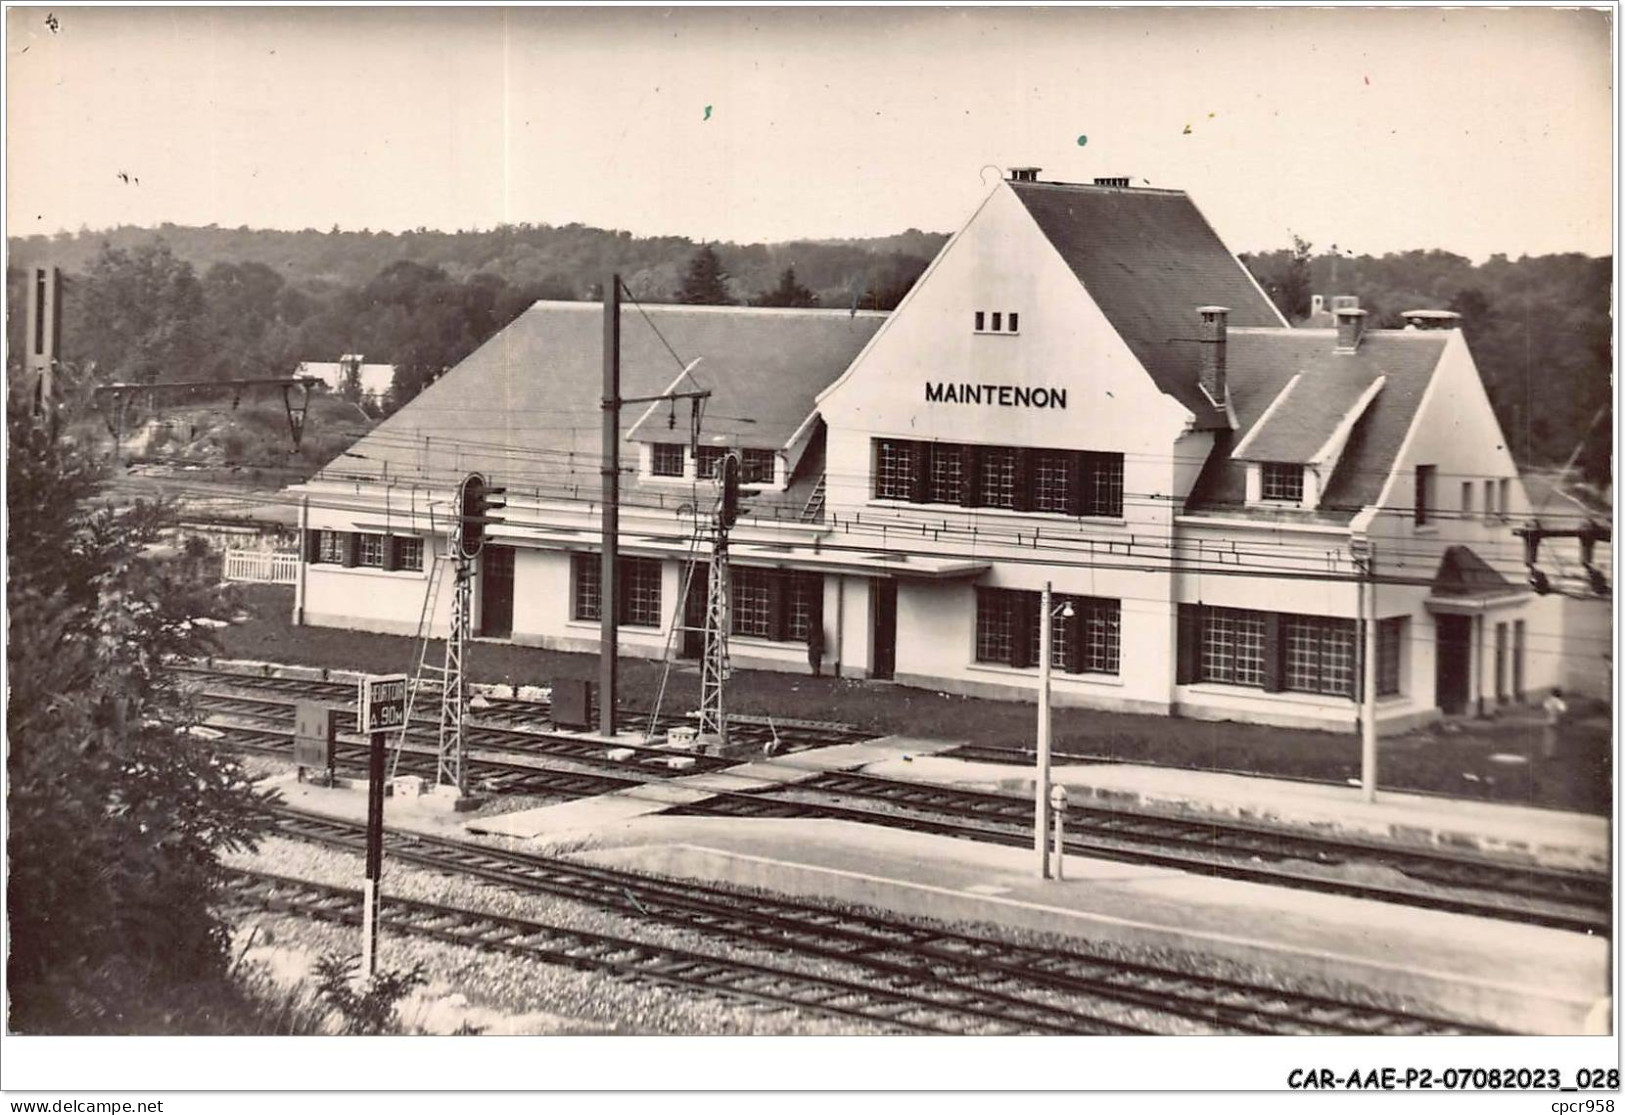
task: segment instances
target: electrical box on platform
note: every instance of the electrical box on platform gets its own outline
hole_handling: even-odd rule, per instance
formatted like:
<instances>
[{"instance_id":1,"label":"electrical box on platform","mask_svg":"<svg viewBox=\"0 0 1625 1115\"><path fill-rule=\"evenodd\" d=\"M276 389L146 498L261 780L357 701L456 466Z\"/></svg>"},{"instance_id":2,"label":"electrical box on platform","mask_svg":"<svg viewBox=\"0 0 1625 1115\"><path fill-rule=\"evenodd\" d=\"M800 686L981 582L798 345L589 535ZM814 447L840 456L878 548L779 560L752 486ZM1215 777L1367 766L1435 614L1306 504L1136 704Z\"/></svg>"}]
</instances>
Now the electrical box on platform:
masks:
<instances>
[{"instance_id":1,"label":"electrical box on platform","mask_svg":"<svg viewBox=\"0 0 1625 1115\"><path fill-rule=\"evenodd\" d=\"M294 756L297 767L327 770L332 768L334 760L334 745L336 733L334 709L314 702L301 701L296 704L295 717Z\"/></svg>"},{"instance_id":2,"label":"electrical box on platform","mask_svg":"<svg viewBox=\"0 0 1625 1115\"><path fill-rule=\"evenodd\" d=\"M551 701L551 721L557 727L585 729L592 725L592 683L586 679L558 679L553 682Z\"/></svg>"}]
</instances>

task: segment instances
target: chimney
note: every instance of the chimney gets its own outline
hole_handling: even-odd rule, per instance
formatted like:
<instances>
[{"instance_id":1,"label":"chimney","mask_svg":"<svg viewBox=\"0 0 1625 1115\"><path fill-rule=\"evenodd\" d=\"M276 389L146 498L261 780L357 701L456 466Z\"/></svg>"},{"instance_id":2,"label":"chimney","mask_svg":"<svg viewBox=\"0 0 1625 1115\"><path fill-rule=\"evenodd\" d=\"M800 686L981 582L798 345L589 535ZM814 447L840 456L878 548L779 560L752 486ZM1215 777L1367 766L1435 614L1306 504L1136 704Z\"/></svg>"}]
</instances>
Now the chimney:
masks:
<instances>
[{"instance_id":1,"label":"chimney","mask_svg":"<svg viewBox=\"0 0 1625 1115\"><path fill-rule=\"evenodd\" d=\"M1210 305L1198 308L1202 320L1199 372L1199 384L1216 406L1226 405L1227 339L1227 323L1228 307Z\"/></svg>"},{"instance_id":2,"label":"chimney","mask_svg":"<svg viewBox=\"0 0 1625 1115\"><path fill-rule=\"evenodd\" d=\"M1126 189L1130 187L1130 177L1096 177L1094 180L1094 185L1099 186Z\"/></svg>"},{"instance_id":3,"label":"chimney","mask_svg":"<svg viewBox=\"0 0 1625 1115\"><path fill-rule=\"evenodd\" d=\"M1404 312L1400 315L1406 322L1406 329L1425 330L1458 330L1461 315L1452 311L1440 310L1413 310Z\"/></svg>"},{"instance_id":4,"label":"chimney","mask_svg":"<svg viewBox=\"0 0 1625 1115\"><path fill-rule=\"evenodd\" d=\"M1009 182L1036 182L1038 174L1042 168L1033 166L1009 167Z\"/></svg>"},{"instance_id":5,"label":"chimney","mask_svg":"<svg viewBox=\"0 0 1625 1115\"><path fill-rule=\"evenodd\" d=\"M1353 353L1357 351L1365 329L1365 320L1367 312L1356 307L1340 306L1334 310L1337 334L1334 352L1341 353Z\"/></svg>"}]
</instances>

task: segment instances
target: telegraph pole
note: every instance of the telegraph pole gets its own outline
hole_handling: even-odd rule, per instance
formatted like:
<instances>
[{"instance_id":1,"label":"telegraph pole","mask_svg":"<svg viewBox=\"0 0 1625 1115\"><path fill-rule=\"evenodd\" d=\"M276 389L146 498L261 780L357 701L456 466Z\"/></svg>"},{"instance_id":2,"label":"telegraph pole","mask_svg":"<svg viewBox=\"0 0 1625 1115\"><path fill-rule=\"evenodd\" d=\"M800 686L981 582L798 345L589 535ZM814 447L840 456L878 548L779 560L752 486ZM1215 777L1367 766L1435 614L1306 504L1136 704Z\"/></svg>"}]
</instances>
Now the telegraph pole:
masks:
<instances>
[{"instance_id":1,"label":"telegraph pole","mask_svg":"<svg viewBox=\"0 0 1625 1115\"><path fill-rule=\"evenodd\" d=\"M620 281L618 273L611 273L604 287L603 357L602 494L601 526L602 530L600 588L601 648L599 678L599 731L605 737L614 737L618 662L618 558L620 367Z\"/></svg>"}]
</instances>

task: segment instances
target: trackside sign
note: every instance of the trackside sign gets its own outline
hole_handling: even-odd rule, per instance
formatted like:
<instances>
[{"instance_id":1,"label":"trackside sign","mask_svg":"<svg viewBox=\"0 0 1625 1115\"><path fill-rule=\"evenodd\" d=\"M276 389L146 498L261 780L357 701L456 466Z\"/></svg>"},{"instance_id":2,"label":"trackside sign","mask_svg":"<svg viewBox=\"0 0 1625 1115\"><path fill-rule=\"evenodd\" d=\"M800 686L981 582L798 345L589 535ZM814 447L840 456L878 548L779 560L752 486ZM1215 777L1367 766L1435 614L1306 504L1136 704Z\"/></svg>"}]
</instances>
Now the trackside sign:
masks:
<instances>
[{"instance_id":1,"label":"trackside sign","mask_svg":"<svg viewBox=\"0 0 1625 1115\"><path fill-rule=\"evenodd\" d=\"M407 677L403 674L364 678L361 682L361 700L358 730L364 734L402 727L405 721Z\"/></svg>"}]
</instances>

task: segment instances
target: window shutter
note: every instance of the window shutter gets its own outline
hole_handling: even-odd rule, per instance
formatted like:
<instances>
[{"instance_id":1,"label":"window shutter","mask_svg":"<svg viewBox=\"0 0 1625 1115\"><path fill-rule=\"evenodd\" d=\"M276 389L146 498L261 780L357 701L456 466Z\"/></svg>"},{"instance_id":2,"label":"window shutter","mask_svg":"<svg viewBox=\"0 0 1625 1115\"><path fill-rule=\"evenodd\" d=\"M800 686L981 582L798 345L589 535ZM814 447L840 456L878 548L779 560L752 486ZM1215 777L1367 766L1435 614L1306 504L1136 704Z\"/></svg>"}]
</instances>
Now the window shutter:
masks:
<instances>
[{"instance_id":1,"label":"window shutter","mask_svg":"<svg viewBox=\"0 0 1625 1115\"><path fill-rule=\"evenodd\" d=\"M1177 635L1176 684L1191 684L1200 681L1202 605L1180 604L1178 608Z\"/></svg>"},{"instance_id":2,"label":"window shutter","mask_svg":"<svg viewBox=\"0 0 1625 1115\"><path fill-rule=\"evenodd\" d=\"M908 442L910 469L910 483L909 498L911 502L920 503L928 502L930 497L930 443L919 441Z\"/></svg>"},{"instance_id":3,"label":"window shutter","mask_svg":"<svg viewBox=\"0 0 1625 1115\"><path fill-rule=\"evenodd\" d=\"M1066 474L1067 480L1065 513L1072 517L1081 517L1084 513L1084 482L1083 455L1076 451L1069 451L1066 456Z\"/></svg>"},{"instance_id":4,"label":"window shutter","mask_svg":"<svg viewBox=\"0 0 1625 1115\"><path fill-rule=\"evenodd\" d=\"M1285 645L1283 616L1279 613L1265 613L1263 677L1263 687L1266 692L1281 692L1284 688L1284 677L1283 662Z\"/></svg>"},{"instance_id":5,"label":"window shutter","mask_svg":"<svg viewBox=\"0 0 1625 1115\"><path fill-rule=\"evenodd\" d=\"M789 637L790 603L790 574L782 570L773 570L768 572L766 579L768 594L768 636L771 640L780 642L787 641Z\"/></svg>"},{"instance_id":6,"label":"window shutter","mask_svg":"<svg viewBox=\"0 0 1625 1115\"><path fill-rule=\"evenodd\" d=\"M1033 453L1029 448L1019 447L1014 452L1013 505L1014 510L1023 512L1032 510L1034 503L1034 486Z\"/></svg>"},{"instance_id":7,"label":"window shutter","mask_svg":"<svg viewBox=\"0 0 1625 1115\"><path fill-rule=\"evenodd\" d=\"M400 567L399 557L401 538L393 535L386 535L384 540L383 567L384 571L397 571Z\"/></svg>"},{"instance_id":8,"label":"window shutter","mask_svg":"<svg viewBox=\"0 0 1625 1115\"><path fill-rule=\"evenodd\" d=\"M1037 665L1033 660L1033 634L1038 622L1040 594L1029 592L1013 593L1011 623L1011 666L1017 668L1025 668Z\"/></svg>"},{"instance_id":9,"label":"window shutter","mask_svg":"<svg viewBox=\"0 0 1625 1115\"><path fill-rule=\"evenodd\" d=\"M1083 672L1083 651L1084 641L1085 609L1082 602L1074 602L1074 614L1059 621L1056 628L1056 636L1063 639L1063 671L1074 674Z\"/></svg>"},{"instance_id":10,"label":"window shutter","mask_svg":"<svg viewBox=\"0 0 1625 1115\"><path fill-rule=\"evenodd\" d=\"M318 530L307 530L304 535L304 560L311 564L318 563L321 558L321 538L322 532Z\"/></svg>"},{"instance_id":11,"label":"window shutter","mask_svg":"<svg viewBox=\"0 0 1625 1115\"><path fill-rule=\"evenodd\" d=\"M344 539L344 567L349 568L357 567L359 560L360 533L350 532L343 535Z\"/></svg>"},{"instance_id":12,"label":"window shutter","mask_svg":"<svg viewBox=\"0 0 1625 1115\"><path fill-rule=\"evenodd\" d=\"M981 506L980 491L981 486L980 467L982 454L979 446L967 444L961 446L961 506L972 508Z\"/></svg>"}]
</instances>

